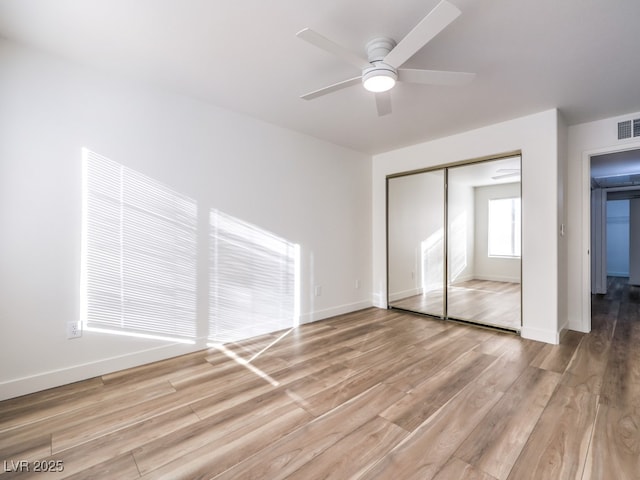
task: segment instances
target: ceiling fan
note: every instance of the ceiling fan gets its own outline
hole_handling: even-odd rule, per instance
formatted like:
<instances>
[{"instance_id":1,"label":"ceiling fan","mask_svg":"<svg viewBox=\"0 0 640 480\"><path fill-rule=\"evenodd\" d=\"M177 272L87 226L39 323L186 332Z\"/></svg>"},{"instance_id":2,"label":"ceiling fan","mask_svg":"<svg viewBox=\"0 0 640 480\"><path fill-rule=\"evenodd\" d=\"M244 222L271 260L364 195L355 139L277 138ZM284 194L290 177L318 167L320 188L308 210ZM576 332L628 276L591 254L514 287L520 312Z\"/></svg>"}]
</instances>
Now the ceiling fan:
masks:
<instances>
[{"instance_id":1,"label":"ceiling fan","mask_svg":"<svg viewBox=\"0 0 640 480\"><path fill-rule=\"evenodd\" d=\"M472 81L476 75L472 73L416 69L398 68L403 64L461 14L460 10L446 0L442 1L425 17L397 44L393 39L385 37L374 38L366 44L367 55L366 59L348 50L307 27L296 34L300 38L336 56L362 70L360 75L308 93L300 97L309 100L362 82L365 89L375 93L378 115L382 116L391 113L391 104L389 90L395 86L396 82L406 82L433 85L463 85Z\"/></svg>"}]
</instances>

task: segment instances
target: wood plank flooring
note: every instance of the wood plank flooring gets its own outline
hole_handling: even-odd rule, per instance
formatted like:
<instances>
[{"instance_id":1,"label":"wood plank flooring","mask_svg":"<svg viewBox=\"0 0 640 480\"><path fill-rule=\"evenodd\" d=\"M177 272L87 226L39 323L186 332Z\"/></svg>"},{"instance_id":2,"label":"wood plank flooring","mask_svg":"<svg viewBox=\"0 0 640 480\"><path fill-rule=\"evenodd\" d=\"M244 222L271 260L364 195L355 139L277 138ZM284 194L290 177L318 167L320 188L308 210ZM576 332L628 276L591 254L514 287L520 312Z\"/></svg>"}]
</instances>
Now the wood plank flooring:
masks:
<instances>
[{"instance_id":1,"label":"wood plank flooring","mask_svg":"<svg viewBox=\"0 0 640 480\"><path fill-rule=\"evenodd\" d=\"M504 333L387 310L368 309L280 332L6 401L0 403L0 480L13 478L271 479L495 479L640 479L640 300L637 287L630 287L619 279L611 279L609 295L593 297L593 331L587 335L569 331L559 346L550 346ZM35 472L36 461L51 461L40 465L63 471ZM233 359L250 360L250 368Z\"/></svg>"}]
</instances>

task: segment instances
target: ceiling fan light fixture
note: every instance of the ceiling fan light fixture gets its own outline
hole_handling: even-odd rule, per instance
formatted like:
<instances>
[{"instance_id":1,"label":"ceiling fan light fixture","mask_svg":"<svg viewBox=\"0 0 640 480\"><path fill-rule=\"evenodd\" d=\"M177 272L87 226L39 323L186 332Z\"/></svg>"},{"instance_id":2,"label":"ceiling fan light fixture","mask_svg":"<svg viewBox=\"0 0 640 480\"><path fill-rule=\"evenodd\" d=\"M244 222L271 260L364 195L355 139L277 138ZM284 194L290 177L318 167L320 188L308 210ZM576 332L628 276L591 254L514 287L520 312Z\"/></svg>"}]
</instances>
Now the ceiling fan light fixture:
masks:
<instances>
[{"instance_id":1,"label":"ceiling fan light fixture","mask_svg":"<svg viewBox=\"0 0 640 480\"><path fill-rule=\"evenodd\" d=\"M397 79L397 73L391 67L387 68L385 67L375 66L364 70L362 78L363 84L365 89L371 92L378 93L388 91L394 87Z\"/></svg>"},{"instance_id":2,"label":"ceiling fan light fixture","mask_svg":"<svg viewBox=\"0 0 640 480\"><path fill-rule=\"evenodd\" d=\"M395 87L396 81L430 85L463 85L473 80L475 74L468 73L418 69L401 68L404 64L460 15L461 11L447 0L440 0L438 4L403 37L398 43L390 37L376 37L366 43L366 59L308 28L299 31L296 36L360 69L362 74L311 92L301 96L302 99L308 100L355 85L361 81L366 90L376 93L386 92ZM391 113L390 95L379 95L374 96L379 117Z\"/></svg>"}]
</instances>

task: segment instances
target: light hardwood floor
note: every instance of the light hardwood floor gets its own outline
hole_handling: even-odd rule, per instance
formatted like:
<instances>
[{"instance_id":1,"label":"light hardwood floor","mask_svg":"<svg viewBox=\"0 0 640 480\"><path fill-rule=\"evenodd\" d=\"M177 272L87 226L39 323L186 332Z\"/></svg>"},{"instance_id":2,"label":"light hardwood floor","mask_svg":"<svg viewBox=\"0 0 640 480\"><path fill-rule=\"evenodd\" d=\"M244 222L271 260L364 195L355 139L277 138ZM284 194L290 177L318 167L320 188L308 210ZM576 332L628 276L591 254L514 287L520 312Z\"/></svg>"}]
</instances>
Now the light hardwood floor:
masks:
<instances>
[{"instance_id":1,"label":"light hardwood floor","mask_svg":"<svg viewBox=\"0 0 640 480\"><path fill-rule=\"evenodd\" d=\"M279 335L273 334L226 346L227 352L214 349L116 373L0 403L0 456L5 471L43 458L62 462L64 472L0 472L0 478L54 478L278 479L351 478L374 479L539 479L640 479L640 302L637 289L614 280L608 296L594 298L593 331L587 335L569 331L557 347L523 339L516 336L387 310L369 309L304 326L292 331L265 350Z\"/></svg>"}]
</instances>

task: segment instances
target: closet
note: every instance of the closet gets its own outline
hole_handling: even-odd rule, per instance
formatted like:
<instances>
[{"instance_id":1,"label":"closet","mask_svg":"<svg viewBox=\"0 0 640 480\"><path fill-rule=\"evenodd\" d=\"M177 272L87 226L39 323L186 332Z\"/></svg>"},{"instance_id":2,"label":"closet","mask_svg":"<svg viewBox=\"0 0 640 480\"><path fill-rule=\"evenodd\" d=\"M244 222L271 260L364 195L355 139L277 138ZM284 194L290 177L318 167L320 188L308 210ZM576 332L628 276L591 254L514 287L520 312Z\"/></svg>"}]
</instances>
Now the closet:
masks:
<instances>
[{"instance_id":1,"label":"closet","mask_svg":"<svg viewBox=\"0 0 640 480\"><path fill-rule=\"evenodd\" d=\"M518 332L521 327L521 158L518 153L507 156L387 176L387 263L388 307L436 317L480 324Z\"/></svg>"}]
</instances>

